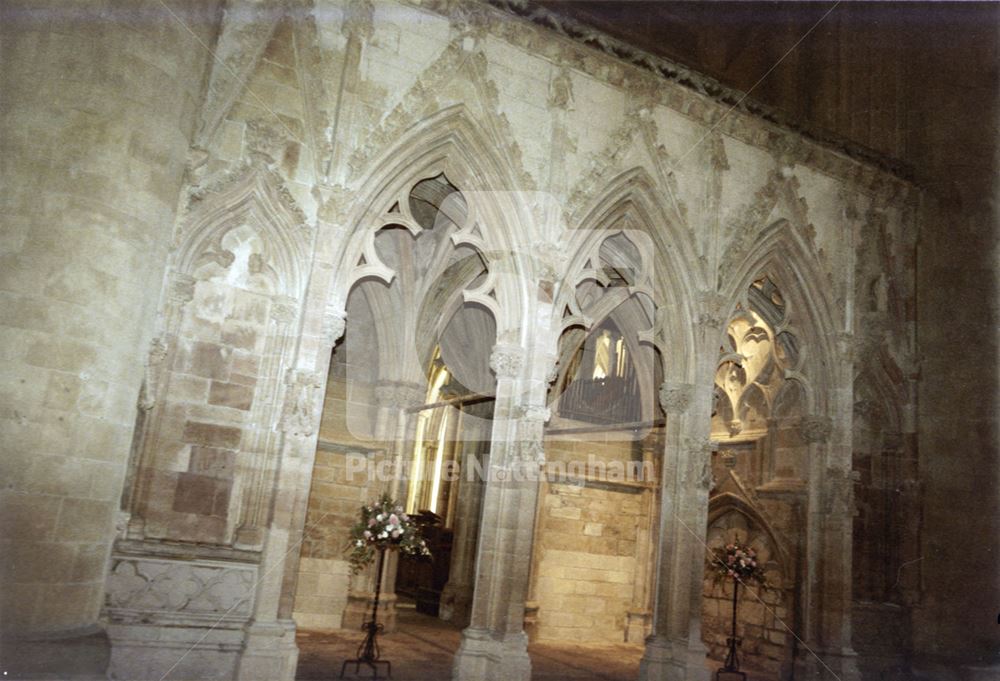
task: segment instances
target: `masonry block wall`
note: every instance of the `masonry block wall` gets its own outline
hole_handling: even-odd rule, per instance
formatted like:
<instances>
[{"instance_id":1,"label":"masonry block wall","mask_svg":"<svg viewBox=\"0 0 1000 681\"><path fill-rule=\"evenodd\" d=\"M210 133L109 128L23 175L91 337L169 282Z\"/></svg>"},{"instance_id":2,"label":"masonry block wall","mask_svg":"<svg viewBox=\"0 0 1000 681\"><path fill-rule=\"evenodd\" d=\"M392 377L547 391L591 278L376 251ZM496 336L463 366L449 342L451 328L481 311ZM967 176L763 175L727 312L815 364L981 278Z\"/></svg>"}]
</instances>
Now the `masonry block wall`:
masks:
<instances>
[{"instance_id":1,"label":"masonry block wall","mask_svg":"<svg viewBox=\"0 0 1000 681\"><path fill-rule=\"evenodd\" d=\"M384 460L384 450L374 450L371 430L375 410L373 368L350 337L334 350L327 384L319 437L301 550L301 559L295 595L294 619L303 628L340 628L350 586L350 569L345 552L350 529L354 523L361 505L368 502L379 486L378 481L370 481L368 467L359 463L378 465Z\"/></svg>"},{"instance_id":2,"label":"masonry block wall","mask_svg":"<svg viewBox=\"0 0 1000 681\"><path fill-rule=\"evenodd\" d=\"M653 481L614 482L592 469L596 462L626 464L634 460L639 445L618 432L563 437L555 436L547 440L547 460L551 463L584 464L577 469L567 468L568 478L551 477L543 487L537 523L532 594L539 607L537 633L538 639L620 642L625 639L629 611L636 609L637 586L641 587L650 568L643 550L649 544L651 523L650 502ZM646 606L639 595L639 610Z\"/></svg>"}]
</instances>

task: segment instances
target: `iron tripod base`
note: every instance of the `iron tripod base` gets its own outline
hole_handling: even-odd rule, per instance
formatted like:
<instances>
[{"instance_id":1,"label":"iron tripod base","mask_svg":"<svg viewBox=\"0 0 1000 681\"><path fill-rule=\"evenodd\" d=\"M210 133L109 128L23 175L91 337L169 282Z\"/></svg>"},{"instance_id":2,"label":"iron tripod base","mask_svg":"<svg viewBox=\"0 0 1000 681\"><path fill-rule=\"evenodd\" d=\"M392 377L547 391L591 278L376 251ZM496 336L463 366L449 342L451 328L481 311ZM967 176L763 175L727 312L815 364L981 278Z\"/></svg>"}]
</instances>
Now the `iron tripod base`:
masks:
<instances>
[{"instance_id":1,"label":"iron tripod base","mask_svg":"<svg viewBox=\"0 0 1000 681\"><path fill-rule=\"evenodd\" d=\"M362 626L367 632L365 638L357 649L357 658L343 662L340 677L343 678L348 665L353 664L355 668L355 676L359 673L360 667L364 665L371 668L373 673L372 679L378 679L378 665L386 665L387 678L391 678L391 662L380 659L380 651L377 641L377 635L383 629L383 625L377 621L385 552L384 548L379 550L375 592L371 620Z\"/></svg>"},{"instance_id":2,"label":"iron tripod base","mask_svg":"<svg viewBox=\"0 0 1000 681\"><path fill-rule=\"evenodd\" d=\"M731 636L727 639L728 653L723 667L716 672L715 677L716 681L746 681L746 673L739 671L739 664L737 650L742 640L736 637L737 623L737 609L739 581L734 579L733 587L732 623Z\"/></svg>"},{"instance_id":3,"label":"iron tripod base","mask_svg":"<svg viewBox=\"0 0 1000 681\"><path fill-rule=\"evenodd\" d=\"M747 678L745 673L739 670L739 666L737 656L737 649L741 643L741 639L735 638L727 638L727 645L729 650L723 667L717 671L715 677L717 681L736 681L737 679L744 680Z\"/></svg>"},{"instance_id":4,"label":"iron tripod base","mask_svg":"<svg viewBox=\"0 0 1000 681\"><path fill-rule=\"evenodd\" d=\"M376 639L378 632L383 629L383 625L374 621L369 621L364 626L367 632L366 637L359 646L356 659L343 661L340 678L343 678L348 665L355 665L354 675L358 674L362 665L370 667L373 673L372 679L379 679L378 665L385 665L387 678L391 678L391 662L380 659L380 651Z\"/></svg>"}]
</instances>

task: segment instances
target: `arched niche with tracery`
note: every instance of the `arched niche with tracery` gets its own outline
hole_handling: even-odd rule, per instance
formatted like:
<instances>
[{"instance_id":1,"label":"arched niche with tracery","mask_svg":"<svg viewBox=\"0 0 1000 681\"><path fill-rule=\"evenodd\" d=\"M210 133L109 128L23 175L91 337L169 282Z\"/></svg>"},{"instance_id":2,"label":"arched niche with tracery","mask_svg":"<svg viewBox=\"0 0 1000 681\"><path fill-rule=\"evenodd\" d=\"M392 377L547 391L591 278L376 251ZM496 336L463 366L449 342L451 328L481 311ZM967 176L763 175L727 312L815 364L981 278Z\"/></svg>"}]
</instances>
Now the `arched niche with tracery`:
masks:
<instances>
[{"instance_id":1,"label":"arched niche with tracery","mask_svg":"<svg viewBox=\"0 0 1000 681\"><path fill-rule=\"evenodd\" d=\"M377 350L378 380L423 382L435 352L452 368L453 377L471 391L491 392L493 379L489 369L489 353L496 340L496 320L501 311L495 274L482 251L486 246L479 223L468 200L443 172L407 183L398 195L388 200L376 223L369 231L354 266L352 295L359 291L369 303L378 340L369 347Z\"/></svg>"},{"instance_id":2,"label":"arched niche with tracery","mask_svg":"<svg viewBox=\"0 0 1000 681\"><path fill-rule=\"evenodd\" d=\"M744 668L777 676L793 655L791 632L795 630L794 560L783 538L753 507L737 494L726 493L714 497L710 503L706 544L709 551L717 550L729 543L738 542L754 549L766 580L766 589L754 584L743 585L740 590L737 636L741 638L739 657ZM717 663L725 660L731 628L733 589L732 580L719 580L717 571L707 566L702 586L702 638L708 649L708 657Z\"/></svg>"},{"instance_id":3,"label":"arched niche with tracery","mask_svg":"<svg viewBox=\"0 0 1000 681\"><path fill-rule=\"evenodd\" d=\"M277 430L308 436L315 427L309 383L285 372L291 361L306 279L307 258L314 232L275 171L251 165L236 174L220 177L194 189L179 227L167 276L159 330L147 366L133 450L133 461L123 506L131 514L127 536L259 547L268 511L270 480L278 450Z\"/></svg>"},{"instance_id":4,"label":"arched niche with tracery","mask_svg":"<svg viewBox=\"0 0 1000 681\"><path fill-rule=\"evenodd\" d=\"M774 415L777 403L781 400L786 404L796 394L796 386L787 386L787 375L797 372L801 360L800 343L789 321L789 306L780 289L769 276L764 275L752 282L727 325L725 339L720 349L714 384L712 435L714 440L752 442L767 435L768 420Z\"/></svg>"},{"instance_id":5,"label":"arched niche with tracery","mask_svg":"<svg viewBox=\"0 0 1000 681\"><path fill-rule=\"evenodd\" d=\"M594 234L578 255L579 266L571 288L561 301L562 331L559 345L558 374L549 398L561 418L608 425L651 423L658 417L655 394L663 376L656 345L657 307L654 299L652 254L637 245L625 219L616 228Z\"/></svg>"}]
</instances>

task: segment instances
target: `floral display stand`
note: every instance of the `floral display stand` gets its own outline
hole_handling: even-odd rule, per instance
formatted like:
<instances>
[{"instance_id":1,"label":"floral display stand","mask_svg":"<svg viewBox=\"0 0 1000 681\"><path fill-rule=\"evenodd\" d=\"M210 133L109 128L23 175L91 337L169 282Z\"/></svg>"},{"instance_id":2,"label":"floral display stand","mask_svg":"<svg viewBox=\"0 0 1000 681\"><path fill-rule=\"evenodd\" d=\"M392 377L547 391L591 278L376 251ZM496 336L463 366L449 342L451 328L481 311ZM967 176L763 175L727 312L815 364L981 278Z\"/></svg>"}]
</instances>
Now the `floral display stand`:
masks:
<instances>
[{"instance_id":1,"label":"floral display stand","mask_svg":"<svg viewBox=\"0 0 1000 681\"><path fill-rule=\"evenodd\" d=\"M377 638L384 625L378 622L378 612L386 551L397 550L408 555L431 556L417 526L398 503L384 495L377 501L362 507L359 521L351 529L351 539L347 549L350 553L349 561L354 575L377 559L375 589L371 620L364 623L362 627L366 634L357 651L356 658L343 661L340 678L344 677L347 667L353 664L357 675L363 665L372 669L374 679L378 679L379 665L385 665L387 676L391 679L391 662L382 659Z\"/></svg>"},{"instance_id":2,"label":"floral display stand","mask_svg":"<svg viewBox=\"0 0 1000 681\"><path fill-rule=\"evenodd\" d=\"M739 669L738 649L742 641L737 636L737 619L739 586L754 582L766 589L764 570L758 564L756 550L736 540L722 547L714 550L709 566L720 580L732 581L733 591L731 633L727 641L728 650L723 667L716 671L716 681L733 681L746 679L746 674Z\"/></svg>"}]
</instances>

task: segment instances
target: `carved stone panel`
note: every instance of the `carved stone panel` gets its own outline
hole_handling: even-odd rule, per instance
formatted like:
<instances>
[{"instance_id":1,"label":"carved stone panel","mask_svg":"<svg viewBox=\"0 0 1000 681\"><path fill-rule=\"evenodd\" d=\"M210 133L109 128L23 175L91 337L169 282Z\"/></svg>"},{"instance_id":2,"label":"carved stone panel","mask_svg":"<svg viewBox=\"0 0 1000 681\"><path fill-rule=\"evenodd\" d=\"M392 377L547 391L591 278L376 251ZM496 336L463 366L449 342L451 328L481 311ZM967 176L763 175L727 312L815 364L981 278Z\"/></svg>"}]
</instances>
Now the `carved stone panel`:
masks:
<instances>
[{"instance_id":1,"label":"carved stone panel","mask_svg":"<svg viewBox=\"0 0 1000 681\"><path fill-rule=\"evenodd\" d=\"M172 614L180 618L223 620L245 619L251 615L257 569L251 565L229 564L217 561L186 561L152 558L130 557L114 557L111 571L108 578L105 600L105 610L113 621L142 621L149 613Z\"/></svg>"}]
</instances>

